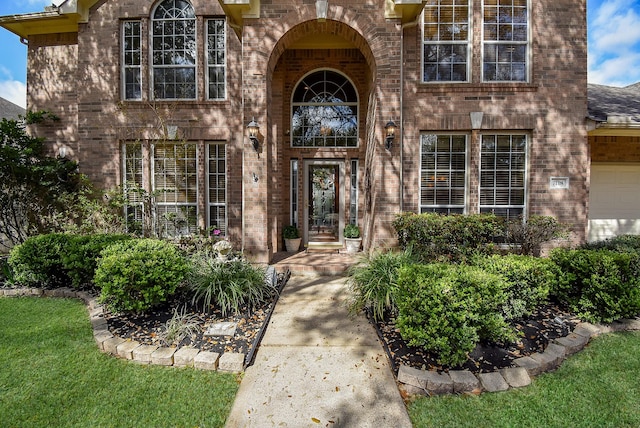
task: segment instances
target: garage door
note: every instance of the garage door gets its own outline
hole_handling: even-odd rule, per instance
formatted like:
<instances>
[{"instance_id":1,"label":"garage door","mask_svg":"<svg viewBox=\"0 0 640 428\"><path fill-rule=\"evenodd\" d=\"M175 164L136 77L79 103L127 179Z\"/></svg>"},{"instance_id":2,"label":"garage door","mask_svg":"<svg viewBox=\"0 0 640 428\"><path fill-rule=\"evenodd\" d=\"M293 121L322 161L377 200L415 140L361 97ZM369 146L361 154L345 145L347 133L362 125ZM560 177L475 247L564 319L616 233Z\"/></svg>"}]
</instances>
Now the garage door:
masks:
<instances>
[{"instance_id":1,"label":"garage door","mask_svg":"<svg viewBox=\"0 0 640 428\"><path fill-rule=\"evenodd\" d=\"M590 207L588 241L595 241L623 234L640 234L640 164L606 164L592 163L591 169Z\"/></svg>"}]
</instances>

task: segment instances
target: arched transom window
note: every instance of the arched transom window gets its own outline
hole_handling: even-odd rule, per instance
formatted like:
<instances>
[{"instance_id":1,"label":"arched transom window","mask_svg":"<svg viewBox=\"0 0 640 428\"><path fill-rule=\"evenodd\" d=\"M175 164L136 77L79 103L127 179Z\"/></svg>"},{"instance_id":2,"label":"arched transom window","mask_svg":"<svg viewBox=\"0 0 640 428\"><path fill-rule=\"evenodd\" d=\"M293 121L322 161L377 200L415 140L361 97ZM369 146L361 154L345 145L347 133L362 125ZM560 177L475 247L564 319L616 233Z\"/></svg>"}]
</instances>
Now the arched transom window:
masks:
<instances>
[{"instance_id":1,"label":"arched transom window","mask_svg":"<svg viewBox=\"0 0 640 428\"><path fill-rule=\"evenodd\" d=\"M343 75L337 72L329 70L320 70L312 73L303 78L295 88L292 99L292 147L358 147L358 95L352 83Z\"/></svg>"},{"instance_id":2,"label":"arched transom window","mask_svg":"<svg viewBox=\"0 0 640 428\"><path fill-rule=\"evenodd\" d=\"M152 16L152 61L153 95L155 99L196 99L196 19L194 9L187 0L163 0L156 8Z\"/></svg>"}]
</instances>

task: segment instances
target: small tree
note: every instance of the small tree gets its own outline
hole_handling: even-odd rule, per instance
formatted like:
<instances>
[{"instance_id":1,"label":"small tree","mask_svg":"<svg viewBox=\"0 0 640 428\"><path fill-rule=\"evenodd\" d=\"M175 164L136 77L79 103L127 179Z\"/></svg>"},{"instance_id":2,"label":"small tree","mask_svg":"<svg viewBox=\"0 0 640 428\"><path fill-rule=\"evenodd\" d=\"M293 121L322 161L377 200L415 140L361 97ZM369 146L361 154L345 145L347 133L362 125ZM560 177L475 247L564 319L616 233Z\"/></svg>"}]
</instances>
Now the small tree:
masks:
<instances>
[{"instance_id":1,"label":"small tree","mask_svg":"<svg viewBox=\"0 0 640 428\"><path fill-rule=\"evenodd\" d=\"M67 159L46 156L43 145L43 139L28 135L25 129L25 122L32 123L49 119L56 120L55 116L42 112L37 113L29 113L26 120L17 121L4 119L0 122L0 247L9 248L24 241L28 236L51 231L50 219L53 214L65 211L64 196L77 192L81 186L81 176L78 172L76 163Z\"/></svg>"}]
</instances>

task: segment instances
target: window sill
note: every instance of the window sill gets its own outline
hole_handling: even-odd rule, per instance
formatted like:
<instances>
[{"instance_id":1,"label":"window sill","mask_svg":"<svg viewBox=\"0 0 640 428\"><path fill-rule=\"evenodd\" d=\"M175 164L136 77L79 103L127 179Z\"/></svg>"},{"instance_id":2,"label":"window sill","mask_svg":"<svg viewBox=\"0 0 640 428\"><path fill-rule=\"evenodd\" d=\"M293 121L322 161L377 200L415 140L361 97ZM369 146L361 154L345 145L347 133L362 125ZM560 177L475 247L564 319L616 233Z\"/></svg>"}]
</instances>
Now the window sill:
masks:
<instances>
[{"instance_id":1,"label":"window sill","mask_svg":"<svg viewBox=\"0 0 640 428\"><path fill-rule=\"evenodd\" d=\"M465 83L435 82L433 83L420 83L417 89L417 93L447 94L448 93L466 93L471 92L489 95L510 93L523 92L536 92L539 86L529 83L518 83L514 82L498 83Z\"/></svg>"}]
</instances>

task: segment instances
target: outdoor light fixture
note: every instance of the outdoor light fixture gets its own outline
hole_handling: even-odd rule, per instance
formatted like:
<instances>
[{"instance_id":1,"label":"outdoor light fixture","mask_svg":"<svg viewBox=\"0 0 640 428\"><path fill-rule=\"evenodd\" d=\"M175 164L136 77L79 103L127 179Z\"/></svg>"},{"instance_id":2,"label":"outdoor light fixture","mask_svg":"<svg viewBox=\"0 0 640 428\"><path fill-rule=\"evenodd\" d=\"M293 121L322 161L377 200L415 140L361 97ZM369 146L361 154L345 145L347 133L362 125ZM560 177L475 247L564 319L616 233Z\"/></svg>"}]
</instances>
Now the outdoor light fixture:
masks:
<instances>
[{"instance_id":1,"label":"outdoor light fixture","mask_svg":"<svg viewBox=\"0 0 640 428\"><path fill-rule=\"evenodd\" d=\"M248 136L256 153L259 153L259 141L257 136L259 131L259 126L257 122L256 123L255 118L251 118L253 119L247 125Z\"/></svg>"},{"instance_id":2,"label":"outdoor light fixture","mask_svg":"<svg viewBox=\"0 0 640 428\"><path fill-rule=\"evenodd\" d=\"M327 16L328 2L328 0L316 0L316 4L317 20L320 21L325 21Z\"/></svg>"},{"instance_id":3,"label":"outdoor light fixture","mask_svg":"<svg viewBox=\"0 0 640 428\"><path fill-rule=\"evenodd\" d=\"M392 146L393 141L395 138L396 129L396 125L393 121L389 121L385 126L386 135L386 139L385 144L387 150L390 150Z\"/></svg>"}]
</instances>

